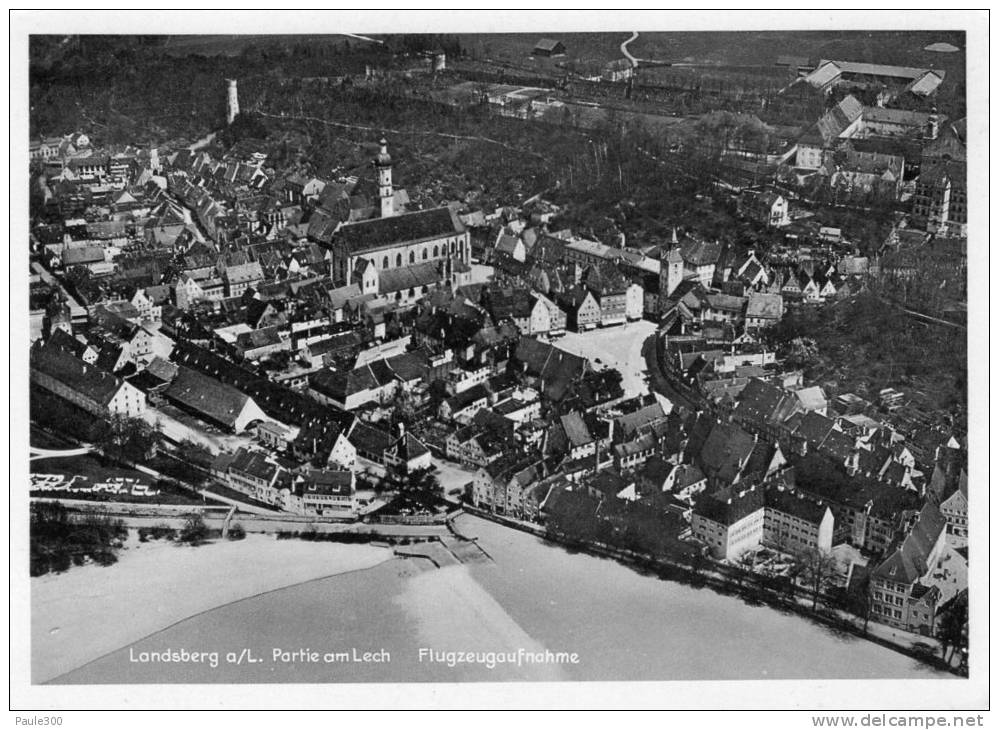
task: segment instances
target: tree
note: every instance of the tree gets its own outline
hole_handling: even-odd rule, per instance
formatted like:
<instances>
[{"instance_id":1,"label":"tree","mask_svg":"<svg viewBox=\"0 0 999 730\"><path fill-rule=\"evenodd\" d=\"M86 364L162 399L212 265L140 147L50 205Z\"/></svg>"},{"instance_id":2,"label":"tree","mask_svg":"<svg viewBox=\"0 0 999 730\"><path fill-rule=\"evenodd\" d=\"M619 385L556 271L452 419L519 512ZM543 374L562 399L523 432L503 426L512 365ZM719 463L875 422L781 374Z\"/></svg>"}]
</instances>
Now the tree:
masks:
<instances>
[{"instance_id":1,"label":"tree","mask_svg":"<svg viewBox=\"0 0 999 730\"><path fill-rule=\"evenodd\" d=\"M816 609L819 596L830 584L837 571L837 562L832 555L816 547L801 552L796 555L796 559L801 569L801 575L811 592L813 601L812 610Z\"/></svg>"},{"instance_id":2,"label":"tree","mask_svg":"<svg viewBox=\"0 0 999 730\"><path fill-rule=\"evenodd\" d=\"M213 460L213 456L207 447L190 439L182 440L179 446L179 453L182 454L185 460L198 466L205 467L209 467Z\"/></svg>"},{"instance_id":3,"label":"tree","mask_svg":"<svg viewBox=\"0 0 999 730\"><path fill-rule=\"evenodd\" d=\"M948 609L943 612L935 634L941 643L942 656L949 664L953 659L953 654L956 648L964 648L967 642L966 629L968 618L968 592L961 592L951 603ZM948 657L948 648L951 652Z\"/></svg>"},{"instance_id":4,"label":"tree","mask_svg":"<svg viewBox=\"0 0 999 730\"><path fill-rule=\"evenodd\" d=\"M183 526L178 536L178 541L188 543L192 545L200 545L207 537L208 533L208 529L201 514L196 512L187 515Z\"/></svg>"},{"instance_id":5,"label":"tree","mask_svg":"<svg viewBox=\"0 0 999 730\"><path fill-rule=\"evenodd\" d=\"M106 427L98 429L93 442L108 456L117 461L137 461L145 459L154 450L157 440L157 435L152 426L142 419L124 416L120 414L113 414L108 421Z\"/></svg>"},{"instance_id":6,"label":"tree","mask_svg":"<svg viewBox=\"0 0 999 730\"><path fill-rule=\"evenodd\" d=\"M870 576L866 570L861 570L859 576L852 580L846 590L846 606L853 613L863 619L863 632L866 636L872 605Z\"/></svg>"},{"instance_id":7,"label":"tree","mask_svg":"<svg viewBox=\"0 0 999 730\"><path fill-rule=\"evenodd\" d=\"M786 354L786 364L792 368L801 369L807 369L815 365L819 359L819 350L817 342L813 338L805 337L796 337L789 342Z\"/></svg>"},{"instance_id":8,"label":"tree","mask_svg":"<svg viewBox=\"0 0 999 730\"><path fill-rule=\"evenodd\" d=\"M403 388L398 388L391 402L393 423L412 424L416 419L416 407L415 400L412 395Z\"/></svg>"},{"instance_id":9,"label":"tree","mask_svg":"<svg viewBox=\"0 0 999 730\"><path fill-rule=\"evenodd\" d=\"M756 557L755 553L751 550L746 550L739 555L735 562L735 566L737 569L737 576L738 586L741 588L746 577L751 576L754 572Z\"/></svg>"}]
</instances>

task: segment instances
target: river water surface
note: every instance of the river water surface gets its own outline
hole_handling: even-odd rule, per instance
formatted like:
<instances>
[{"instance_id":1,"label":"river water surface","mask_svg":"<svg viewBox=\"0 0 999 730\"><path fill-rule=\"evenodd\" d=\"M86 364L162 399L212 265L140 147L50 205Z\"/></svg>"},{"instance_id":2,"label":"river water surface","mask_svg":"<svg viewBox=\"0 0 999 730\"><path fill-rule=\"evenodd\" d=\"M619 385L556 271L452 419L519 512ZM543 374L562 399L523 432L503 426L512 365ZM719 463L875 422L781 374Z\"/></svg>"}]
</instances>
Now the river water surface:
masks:
<instances>
[{"instance_id":1,"label":"river water surface","mask_svg":"<svg viewBox=\"0 0 999 730\"><path fill-rule=\"evenodd\" d=\"M643 575L610 560L566 551L534 537L465 514L456 521L461 532L476 536L489 558L438 569L419 559L395 559L368 569L298 585L224 606L194 617L59 677L54 683L285 682L381 682L551 680L660 680L938 678L947 677L904 655L765 606L751 606L736 598ZM205 663L151 661L156 652L204 652ZM528 662L526 656L548 657L548 663Z\"/></svg>"}]
</instances>

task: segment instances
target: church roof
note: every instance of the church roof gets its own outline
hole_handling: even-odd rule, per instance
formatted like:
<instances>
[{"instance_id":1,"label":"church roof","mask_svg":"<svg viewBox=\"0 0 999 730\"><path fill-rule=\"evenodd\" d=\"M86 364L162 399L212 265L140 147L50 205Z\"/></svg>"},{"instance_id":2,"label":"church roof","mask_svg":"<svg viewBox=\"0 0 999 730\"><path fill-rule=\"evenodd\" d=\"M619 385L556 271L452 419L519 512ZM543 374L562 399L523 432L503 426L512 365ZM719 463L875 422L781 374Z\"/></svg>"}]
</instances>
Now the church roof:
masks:
<instances>
[{"instance_id":1,"label":"church roof","mask_svg":"<svg viewBox=\"0 0 999 730\"><path fill-rule=\"evenodd\" d=\"M429 210L360 222L344 226L335 234L335 242L345 247L349 253L358 253L403 244L451 236L465 232L465 227L450 208L443 207Z\"/></svg>"}]
</instances>

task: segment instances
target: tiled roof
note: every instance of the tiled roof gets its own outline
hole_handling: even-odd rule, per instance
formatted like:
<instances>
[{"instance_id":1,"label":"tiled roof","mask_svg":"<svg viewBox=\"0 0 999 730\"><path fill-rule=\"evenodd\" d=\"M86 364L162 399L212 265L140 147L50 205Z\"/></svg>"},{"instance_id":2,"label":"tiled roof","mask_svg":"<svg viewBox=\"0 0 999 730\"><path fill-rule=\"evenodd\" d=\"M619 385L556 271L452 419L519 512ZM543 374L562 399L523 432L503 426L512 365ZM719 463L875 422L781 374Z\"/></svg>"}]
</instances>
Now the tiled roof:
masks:
<instances>
[{"instance_id":1,"label":"tiled roof","mask_svg":"<svg viewBox=\"0 0 999 730\"><path fill-rule=\"evenodd\" d=\"M105 253L103 248L99 246L82 246L84 247L69 248L64 250L61 257L64 266L71 266L105 261Z\"/></svg>"},{"instance_id":2,"label":"tiled roof","mask_svg":"<svg viewBox=\"0 0 999 730\"><path fill-rule=\"evenodd\" d=\"M820 446L822 452L841 460L849 458L856 450L856 444L855 439L843 432L836 430L831 430Z\"/></svg>"},{"instance_id":3,"label":"tiled roof","mask_svg":"<svg viewBox=\"0 0 999 730\"><path fill-rule=\"evenodd\" d=\"M695 513L710 520L727 526L731 526L752 514L764 508L765 498L763 489L752 487L746 490L738 490L731 488L711 494L703 493L695 500L694 507Z\"/></svg>"},{"instance_id":4,"label":"tiled roof","mask_svg":"<svg viewBox=\"0 0 999 730\"><path fill-rule=\"evenodd\" d=\"M756 442L754 437L734 424L715 423L700 453L700 466L706 474L726 482L733 482L739 477L751 455Z\"/></svg>"},{"instance_id":5,"label":"tiled roof","mask_svg":"<svg viewBox=\"0 0 999 730\"><path fill-rule=\"evenodd\" d=\"M780 294L754 293L749 294L747 305L746 317L779 320L783 312L783 299Z\"/></svg>"},{"instance_id":6,"label":"tiled roof","mask_svg":"<svg viewBox=\"0 0 999 730\"><path fill-rule=\"evenodd\" d=\"M537 377L544 381L544 394L552 400L561 400L571 383L584 375L589 366L586 359L530 337L521 336L515 352L516 359L525 365L528 373Z\"/></svg>"},{"instance_id":7,"label":"tiled roof","mask_svg":"<svg viewBox=\"0 0 999 730\"><path fill-rule=\"evenodd\" d=\"M873 572L873 577L910 584L925 576L932 567L927 562L933 548L946 526L946 521L934 504L927 503L922 509L915 523L901 544Z\"/></svg>"},{"instance_id":8,"label":"tiled roof","mask_svg":"<svg viewBox=\"0 0 999 730\"><path fill-rule=\"evenodd\" d=\"M864 121L896 124L924 128L932 115L931 113L882 107L864 107Z\"/></svg>"},{"instance_id":9,"label":"tiled roof","mask_svg":"<svg viewBox=\"0 0 999 730\"><path fill-rule=\"evenodd\" d=\"M351 254L411 242L453 236L464 232L464 226L450 208L443 207L429 210L360 222L344 226L335 234L335 243L344 246Z\"/></svg>"},{"instance_id":10,"label":"tiled roof","mask_svg":"<svg viewBox=\"0 0 999 730\"><path fill-rule=\"evenodd\" d=\"M312 389L342 403L350 396L368 390L372 390L383 386L392 380L391 372L377 365L385 361L377 361L359 367L349 371L333 371L329 368L325 368L309 376L309 384Z\"/></svg>"},{"instance_id":11,"label":"tiled roof","mask_svg":"<svg viewBox=\"0 0 999 730\"><path fill-rule=\"evenodd\" d=\"M429 450L424 443L410 433L404 433L395 443L391 448L395 451L395 455L399 458L407 462L426 454Z\"/></svg>"},{"instance_id":12,"label":"tiled roof","mask_svg":"<svg viewBox=\"0 0 999 730\"><path fill-rule=\"evenodd\" d=\"M30 363L31 368L47 375L88 399L103 406L107 405L123 385L123 381L93 365L88 365L71 354L57 347L45 347L37 346L31 349Z\"/></svg>"},{"instance_id":13,"label":"tiled roof","mask_svg":"<svg viewBox=\"0 0 999 730\"><path fill-rule=\"evenodd\" d=\"M350 442L360 451L376 454L380 454L392 445L393 440L392 435L385 431L368 424L360 420L350 434Z\"/></svg>"},{"instance_id":14,"label":"tiled roof","mask_svg":"<svg viewBox=\"0 0 999 730\"><path fill-rule=\"evenodd\" d=\"M767 382L757 378L752 378L740 394L738 404L733 414L738 418L743 418L751 422L776 423L784 423L797 409L797 402L790 393Z\"/></svg>"},{"instance_id":15,"label":"tiled roof","mask_svg":"<svg viewBox=\"0 0 999 730\"><path fill-rule=\"evenodd\" d=\"M707 295L706 299L708 307L715 310L734 312L740 312L746 301L745 298L736 296L712 292Z\"/></svg>"},{"instance_id":16,"label":"tiled roof","mask_svg":"<svg viewBox=\"0 0 999 730\"><path fill-rule=\"evenodd\" d=\"M252 262L227 267L223 273L223 277L231 284L238 283L255 282L263 279L263 272L258 262Z\"/></svg>"},{"instance_id":17,"label":"tiled roof","mask_svg":"<svg viewBox=\"0 0 999 730\"><path fill-rule=\"evenodd\" d=\"M811 386L793 391L795 396L805 410L814 410L823 409L827 406L828 402L824 392L820 386Z\"/></svg>"},{"instance_id":18,"label":"tiled roof","mask_svg":"<svg viewBox=\"0 0 999 730\"><path fill-rule=\"evenodd\" d=\"M944 77L944 72L940 71L927 71L924 75L910 83L906 90L913 94L920 96L927 96L933 93L942 82Z\"/></svg>"},{"instance_id":19,"label":"tiled roof","mask_svg":"<svg viewBox=\"0 0 999 730\"><path fill-rule=\"evenodd\" d=\"M924 68L908 67L848 61L833 61L843 73L885 77L910 80L922 77L929 70ZM940 71L933 71L942 78L946 72Z\"/></svg>"},{"instance_id":20,"label":"tiled roof","mask_svg":"<svg viewBox=\"0 0 999 730\"><path fill-rule=\"evenodd\" d=\"M608 497L615 497L622 491L628 487L632 482L626 479L615 469L604 469L598 472L587 481L588 485Z\"/></svg>"},{"instance_id":21,"label":"tiled roof","mask_svg":"<svg viewBox=\"0 0 999 730\"><path fill-rule=\"evenodd\" d=\"M536 49L551 51L555 50L561 42L553 39L543 38L536 43L534 47Z\"/></svg>"},{"instance_id":22,"label":"tiled roof","mask_svg":"<svg viewBox=\"0 0 999 730\"><path fill-rule=\"evenodd\" d=\"M655 423L665 420L667 416L660 404L656 402L616 418L616 425L620 434L627 438Z\"/></svg>"},{"instance_id":23,"label":"tiled roof","mask_svg":"<svg viewBox=\"0 0 999 730\"><path fill-rule=\"evenodd\" d=\"M378 286L380 294L388 294L409 289L415 289L442 281L443 276L439 262L422 262L417 264L381 271L379 275L379 282Z\"/></svg>"},{"instance_id":24,"label":"tiled roof","mask_svg":"<svg viewBox=\"0 0 999 730\"><path fill-rule=\"evenodd\" d=\"M841 74L841 70L834 62L823 62L813 71L804 78L806 82L815 87L822 87L836 80Z\"/></svg>"},{"instance_id":25,"label":"tiled roof","mask_svg":"<svg viewBox=\"0 0 999 730\"><path fill-rule=\"evenodd\" d=\"M828 509L827 506L807 497L800 492L793 492L778 488L766 490L765 504L767 509L772 509L802 519L816 526L820 524Z\"/></svg>"},{"instance_id":26,"label":"tiled roof","mask_svg":"<svg viewBox=\"0 0 999 730\"><path fill-rule=\"evenodd\" d=\"M462 410L467 407L478 401L488 400L489 394L489 390L485 385L480 383L450 397L446 401L452 413Z\"/></svg>"},{"instance_id":27,"label":"tiled roof","mask_svg":"<svg viewBox=\"0 0 999 730\"><path fill-rule=\"evenodd\" d=\"M178 341L171 355L171 359L178 364L197 370L250 395L268 416L286 424L307 428L315 427L329 431L350 431L356 419L353 414L318 402L312 398L244 369L220 356L194 344Z\"/></svg>"},{"instance_id":28,"label":"tiled roof","mask_svg":"<svg viewBox=\"0 0 999 730\"><path fill-rule=\"evenodd\" d=\"M810 411L804 414L798 427L795 432L795 435L803 439L814 447L818 447L823 442L833 429L834 421L814 411Z\"/></svg>"},{"instance_id":29,"label":"tiled roof","mask_svg":"<svg viewBox=\"0 0 999 730\"><path fill-rule=\"evenodd\" d=\"M303 476L301 491L303 496L314 495L351 496L354 492L354 477L352 472L343 470L308 470Z\"/></svg>"},{"instance_id":30,"label":"tiled roof","mask_svg":"<svg viewBox=\"0 0 999 730\"><path fill-rule=\"evenodd\" d=\"M269 461L267 455L261 452L240 448L234 455L228 466L228 471L234 471L243 473L265 481L269 484L273 481L281 467Z\"/></svg>"},{"instance_id":31,"label":"tiled roof","mask_svg":"<svg viewBox=\"0 0 999 730\"><path fill-rule=\"evenodd\" d=\"M856 98L851 95L845 98L825 114L802 138L802 142L819 144L824 146L829 144L838 137L857 119L862 115L864 108Z\"/></svg>"},{"instance_id":32,"label":"tiled roof","mask_svg":"<svg viewBox=\"0 0 999 730\"><path fill-rule=\"evenodd\" d=\"M593 438L585 422L580 414L576 412L572 412L561 416L560 421L570 443L574 447L579 447L593 442Z\"/></svg>"},{"instance_id":33,"label":"tiled roof","mask_svg":"<svg viewBox=\"0 0 999 730\"><path fill-rule=\"evenodd\" d=\"M722 247L719 241L712 242L689 239L682 246L681 254L685 263L692 266L704 266L713 264L717 264L721 254Z\"/></svg>"},{"instance_id":34,"label":"tiled roof","mask_svg":"<svg viewBox=\"0 0 999 730\"><path fill-rule=\"evenodd\" d=\"M222 383L217 380L185 367L180 367L173 382L164 393L167 398L201 414L216 422L231 428L235 426L236 420L251 399L245 394L237 389Z\"/></svg>"},{"instance_id":35,"label":"tiled roof","mask_svg":"<svg viewBox=\"0 0 999 730\"><path fill-rule=\"evenodd\" d=\"M67 352L75 357L79 358L83 356L87 349L88 345L69 334L61 328L56 328L48 339L44 344L44 348L56 348Z\"/></svg>"},{"instance_id":36,"label":"tiled roof","mask_svg":"<svg viewBox=\"0 0 999 730\"><path fill-rule=\"evenodd\" d=\"M705 480L705 475L696 466L688 464L681 464L676 466L673 472L674 480L672 490L675 492L679 492L686 488Z\"/></svg>"}]
</instances>

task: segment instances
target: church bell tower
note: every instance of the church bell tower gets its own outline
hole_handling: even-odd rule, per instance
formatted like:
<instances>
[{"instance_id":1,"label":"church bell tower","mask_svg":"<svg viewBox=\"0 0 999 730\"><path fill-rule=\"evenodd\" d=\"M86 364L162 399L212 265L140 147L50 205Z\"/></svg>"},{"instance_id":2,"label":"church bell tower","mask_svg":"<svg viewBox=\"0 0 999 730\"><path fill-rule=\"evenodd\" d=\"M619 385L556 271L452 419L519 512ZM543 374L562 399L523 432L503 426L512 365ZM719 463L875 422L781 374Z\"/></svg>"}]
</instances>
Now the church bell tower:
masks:
<instances>
[{"instance_id":1,"label":"church bell tower","mask_svg":"<svg viewBox=\"0 0 999 730\"><path fill-rule=\"evenodd\" d=\"M386 138L381 138L380 143L380 151L373 161L377 172L377 178L381 208L381 217L386 218L395 215L394 204L394 193L392 179L392 159L388 152Z\"/></svg>"}]
</instances>

